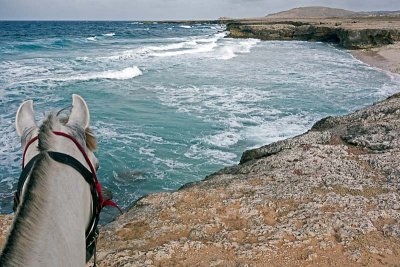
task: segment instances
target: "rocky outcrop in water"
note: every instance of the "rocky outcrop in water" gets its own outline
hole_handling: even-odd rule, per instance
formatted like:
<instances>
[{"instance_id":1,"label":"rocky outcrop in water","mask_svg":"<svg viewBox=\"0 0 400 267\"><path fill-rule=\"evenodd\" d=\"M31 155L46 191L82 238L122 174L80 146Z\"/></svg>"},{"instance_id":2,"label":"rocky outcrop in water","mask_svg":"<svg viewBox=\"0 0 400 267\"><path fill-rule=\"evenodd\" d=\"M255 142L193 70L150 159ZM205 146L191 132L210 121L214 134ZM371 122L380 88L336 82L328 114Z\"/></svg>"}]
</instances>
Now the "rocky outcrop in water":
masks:
<instances>
[{"instance_id":1,"label":"rocky outcrop in water","mask_svg":"<svg viewBox=\"0 0 400 267\"><path fill-rule=\"evenodd\" d=\"M98 243L98 266L366 266L398 266L400 258L400 93L383 101L345 116L331 117L320 120L307 133L245 152L239 165L226 168L209 176L205 180L187 185L174 193L155 193L141 199L126 213L102 228ZM1 216L0 229L3 234L10 221L10 216Z\"/></svg>"},{"instance_id":2,"label":"rocky outcrop in water","mask_svg":"<svg viewBox=\"0 0 400 267\"><path fill-rule=\"evenodd\" d=\"M400 30L397 26L400 24L398 20L391 18L394 22L390 20L386 21L378 21L369 25L364 17L362 20L322 20L299 20L295 21L287 20L278 21L274 20L246 21L239 21L228 23L227 28L230 32L229 37L238 38L257 38L263 40L293 40L329 42L338 44L343 47L349 49L359 49L370 48L394 43L400 41Z\"/></svg>"}]
</instances>

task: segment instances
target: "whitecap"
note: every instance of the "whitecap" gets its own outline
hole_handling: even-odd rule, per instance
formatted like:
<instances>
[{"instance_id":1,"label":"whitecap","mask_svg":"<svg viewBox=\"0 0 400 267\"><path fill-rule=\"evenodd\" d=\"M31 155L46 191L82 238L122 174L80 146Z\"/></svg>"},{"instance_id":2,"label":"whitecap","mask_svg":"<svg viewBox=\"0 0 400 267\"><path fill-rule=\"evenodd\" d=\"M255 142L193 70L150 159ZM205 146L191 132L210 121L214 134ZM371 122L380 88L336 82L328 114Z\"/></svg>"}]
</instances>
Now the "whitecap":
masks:
<instances>
[{"instance_id":1,"label":"whitecap","mask_svg":"<svg viewBox=\"0 0 400 267\"><path fill-rule=\"evenodd\" d=\"M174 50L183 48L189 43L187 42L182 42L178 43L174 43L160 46L156 46L148 47L148 50L157 51L161 51Z\"/></svg>"},{"instance_id":2,"label":"whitecap","mask_svg":"<svg viewBox=\"0 0 400 267\"><path fill-rule=\"evenodd\" d=\"M115 140L120 137L119 133L112 129L108 128L98 128L100 129L96 129L98 133L100 133L102 137L102 138L106 138L110 139Z\"/></svg>"},{"instance_id":3,"label":"whitecap","mask_svg":"<svg viewBox=\"0 0 400 267\"><path fill-rule=\"evenodd\" d=\"M227 131L229 132L224 132L217 134L208 136L204 138L204 141L209 144L214 146L223 147L227 147L231 146L235 144L239 141L241 137L240 134L233 132L231 132Z\"/></svg>"},{"instance_id":4,"label":"whitecap","mask_svg":"<svg viewBox=\"0 0 400 267\"><path fill-rule=\"evenodd\" d=\"M142 47L130 50L125 51L117 55L107 56L109 57L103 57L103 59L110 60L123 60L132 58L145 56L164 57L169 57L182 55L202 53L211 51L218 46L217 41L221 35L211 37L207 39L190 39L182 42L174 43L167 44L158 46L152 46Z\"/></svg>"},{"instance_id":5,"label":"whitecap","mask_svg":"<svg viewBox=\"0 0 400 267\"><path fill-rule=\"evenodd\" d=\"M79 61L88 61L89 59L89 57L85 56L81 56L83 57L77 57L76 60Z\"/></svg>"},{"instance_id":6,"label":"whitecap","mask_svg":"<svg viewBox=\"0 0 400 267\"><path fill-rule=\"evenodd\" d=\"M110 32L110 33L101 34L104 36L110 37L115 36L115 33L114 32Z\"/></svg>"},{"instance_id":7,"label":"whitecap","mask_svg":"<svg viewBox=\"0 0 400 267\"><path fill-rule=\"evenodd\" d=\"M220 59L227 60L236 57L236 55L232 47L225 46L220 49L219 53L220 54L216 57Z\"/></svg>"},{"instance_id":8,"label":"whitecap","mask_svg":"<svg viewBox=\"0 0 400 267\"><path fill-rule=\"evenodd\" d=\"M248 40L238 42L237 40L230 40L225 42L223 46L217 51L216 52L216 58L226 60L231 59L235 57L240 54L250 53L252 48L258 43L260 42L260 40L254 39L246 39Z\"/></svg>"},{"instance_id":9,"label":"whitecap","mask_svg":"<svg viewBox=\"0 0 400 267\"><path fill-rule=\"evenodd\" d=\"M86 81L100 79L106 79L125 80L134 78L143 74L142 72L138 67L134 66L135 67L129 67L122 70L112 71L106 71L102 72L92 73L77 75L73 77L59 78L50 79L48 80L65 81Z\"/></svg>"},{"instance_id":10,"label":"whitecap","mask_svg":"<svg viewBox=\"0 0 400 267\"><path fill-rule=\"evenodd\" d=\"M197 47L191 49L187 49L174 51L168 51L160 53L159 52L155 52L150 54L151 56L160 57L169 57L182 55L193 54L209 52L213 50L214 48L218 46L215 42L211 43L202 45L198 45Z\"/></svg>"},{"instance_id":11,"label":"whitecap","mask_svg":"<svg viewBox=\"0 0 400 267\"><path fill-rule=\"evenodd\" d=\"M96 41L97 39L96 38L98 37L94 36L90 36L92 37L87 37L86 40L91 41Z\"/></svg>"},{"instance_id":12,"label":"whitecap","mask_svg":"<svg viewBox=\"0 0 400 267\"><path fill-rule=\"evenodd\" d=\"M100 57L98 57L98 59L103 61L106 60L113 61L124 60L133 58L143 56L149 53L150 49L146 47L140 47L140 48L123 51L122 53L110 56Z\"/></svg>"},{"instance_id":13,"label":"whitecap","mask_svg":"<svg viewBox=\"0 0 400 267\"><path fill-rule=\"evenodd\" d=\"M218 46L217 42L222 38L226 37L226 32L222 32L209 36L204 36L184 38L170 38L170 40L178 40L182 41L173 43L163 44L156 46L145 46L120 52L117 54L101 57L96 58L102 61L107 60L112 61L125 60L133 58L139 58L148 56L161 57L169 57L182 55L202 53L207 52L211 52Z\"/></svg>"},{"instance_id":14,"label":"whitecap","mask_svg":"<svg viewBox=\"0 0 400 267\"><path fill-rule=\"evenodd\" d=\"M400 75L390 74L392 73L388 74L391 78L391 82L387 82L382 85L378 90L376 93L377 96L383 97L387 97L394 94L399 92L400 90Z\"/></svg>"},{"instance_id":15,"label":"whitecap","mask_svg":"<svg viewBox=\"0 0 400 267\"><path fill-rule=\"evenodd\" d=\"M163 186L162 189L166 191L172 191L176 190L176 188L168 187Z\"/></svg>"},{"instance_id":16,"label":"whitecap","mask_svg":"<svg viewBox=\"0 0 400 267\"><path fill-rule=\"evenodd\" d=\"M153 143L163 143L164 139L161 137L147 134L140 132L139 132L131 134L135 137L138 137L145 140L150 142Z\"/></svg>"},{"instance_id":17,"label":"whitecap","mask_svg":"<svg viewBox=\"0 0 400 267\"><path fill-rule=\"evenodd\" d=\"M148 148L142 147L140 147L139 150L139 154L144 155L145 155L153 157L155 156L154 151L155 153L155 149Z\"/></svg>"},{"instance_id":18,"label":"whitecap","mask_svg":"<svg viewBox=\"0 0 400 267\"><path fill-rule=\"evenodd\" d=\"M178 27L188 29L192 28L192 26L188 25L181 25Z\"/></svg>"},{"instance_id":19,"label":"whitecap","mask_svg":"<svg viewBox=\"0 0 400 267\"><path fill-rule=\"evenodd\" d=\"M141 70L136 66L132 67L129 67L119 71L108 71L81 76L84 80L101 79L111 79L122 80L131 79L135 77L139 76L143 74Z\"/></svg>"},{"instance_id":20,"label":"whitecap","mask_svg":"<svg viewBox=\"0 0 400 267\"><path fill-rule=\"evenodd\" d=\"M168 167L168 168L173 169L183 169L191 166L192 165L188 163L184 163L169 159L153 158L155 159L151 162L154 164L159 164L161 163Z\"/></svg>"},{"instance_id":21,"label":"whitecap","mask_svg":"<svg viewBox=\"0 0 400 267\"><path fill-rule=\"evenodd\" d=\"M20 82L21 84L28 83L34 83L46 81L62 81L66 82L71 81L87 81L101 79L124 80L131 79L135 77L139 76L143 74L141 70L135 66L133 67L129 67L122 70L98 72L82 74L77 74L73 76L63 77L50 78L46 78L31 80L24 81Z\"/></svg>"},{"instance_id":22,"label":"whitecap","mask_svg":"<svg viewBox=\"0 0 400 267\"><path fill-rule=\"evenodd\" d=\"M176 161L169 159L165 160L162 160L163 163L167 166L172 169L181 169L186 168L191 166L192 165L188 163L184 163Z\"/></svg>"},{"instance_id":23,"label":"whitecap","mask_svg":"<svg viewBox=\"0 0 400 267\"><path fill-rule=\"evenodd\" d=\"M237 157L235 153L219 150L218 149L202 148L200 145L196 144L194 146L193 144L185 154L184 152L184 156L191 159L202 159L207 158L210 163L213 164L227 165L231 165L236 163L235 161Z\"/></svg>"},{"instance_id":24,"label":"whitecap","mask_svg":"<svg viewBox=\"0 0 400 267\"><path fill-rule=\"evenodd\" d=\"M255 126L251 126L244 129L243 134L246 140L251 140L257 143L257 146L267 144L288 138L299 134L308 130L316 119L311 116L292 115L279 118L277 118L272 121L265 121Z\"/></svg>"}]
</instances>

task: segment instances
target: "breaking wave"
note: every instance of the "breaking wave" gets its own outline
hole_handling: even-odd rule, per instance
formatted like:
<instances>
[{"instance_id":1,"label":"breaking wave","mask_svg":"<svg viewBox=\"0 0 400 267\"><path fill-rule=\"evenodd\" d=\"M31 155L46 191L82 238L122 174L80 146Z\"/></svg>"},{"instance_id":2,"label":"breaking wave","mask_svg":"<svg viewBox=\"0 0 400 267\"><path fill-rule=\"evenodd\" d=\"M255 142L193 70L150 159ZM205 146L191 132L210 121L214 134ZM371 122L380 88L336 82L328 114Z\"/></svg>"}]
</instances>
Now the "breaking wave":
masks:
<instances>
[{"instance_id":1,"label":"breaking wave","mask_svg":"<svg viewBox=\"0 0 400 267\"><path fill-rule=\"evenodd\" d=\"M141 70L137 67L136 66L132 67L129 67L119 71L108 71L96 73L89 74L76 77L77 80L84 80L103 79L111 79L122 80L131 79L135 77L139 76L143 74ZM70 78L73 80L76 78Z\"/></svg>"},{"instance_id":2,"label":"breaking wave","mask_svg":"<svg viewBox=\"0 0 400 267\"><path fill-rule=\"evenodd\" d=\"M97 72L82 74L77 74L73 76L49 77L37 79L18 82L20 84L36 83L40 82L49 81L63 82L80 81L86 81L102 79L119 80L124 80L131 79L138 76L143 75L142 71L136 66L132 67L129 67L122 70Z\"/></svg>"},{"instance_id":3,"label":"breaking wave","mask_svg":"<svg viewBox=\"0 0 400 267\"><path fill-rule=\"evenodd\" d=\"M190 37L181 42L158 45L159 46L144 46L124 51L114 55L97 58L100 60L112 60L110 61L126 60L134 58L149 57L170 57L186 55L204 54L204 57L227 60L235 57L240 54L249 53L251 49L259 42L259 40L253 39L244 40L240 41L231 39L225 39L226 32L220 32L210 36Z\"/></svg>"},{"instance_id":4,"label":"breaking wave","mask_svg":"<svg viewBox=\"0 0 400 267\"><path fill-rule=\"evenodd\" d=\"M260 40L254 39L249 39L242 41L238 42L235 40L229 40L225 45L221 47L217 53L216 57L219 59L227 60L235 57L239 55L240 54L250 53L251 49L258 43L260 42Z\"/></svg>"}]
</instances>

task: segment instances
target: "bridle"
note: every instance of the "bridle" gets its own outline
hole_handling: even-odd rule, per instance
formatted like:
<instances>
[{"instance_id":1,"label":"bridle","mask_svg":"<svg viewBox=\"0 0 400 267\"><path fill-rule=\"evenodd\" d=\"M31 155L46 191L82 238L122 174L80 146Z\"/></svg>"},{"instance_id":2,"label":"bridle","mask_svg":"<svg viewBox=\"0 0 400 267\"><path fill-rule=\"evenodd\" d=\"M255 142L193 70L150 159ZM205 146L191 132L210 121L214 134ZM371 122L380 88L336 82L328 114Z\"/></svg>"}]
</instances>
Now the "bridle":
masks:
<instances>
[{"instance_id":1,"label":"bridle","mask_svg":"<svg viewBox=\"0 0 400 267\"><path fill-rule=\"evenodd\" d=\"M112 206L118 209L122 213L121 208L114 202L110 199L104 200L101 190L101 185L97 177L95 169L82 145L72 136L66 133L57 131L53 131L54 135L62 136L72 141L80 151L90 169L89 171L80 161L67 154L53 151L47 151L47 153L53 160L71 167L78 171L88 184L89 184L92 197L92 202L93 210L91 218L85 233L86 239L86 262L88 262L95 253L96 249L96 242L99 232L97 228L102 208L106 206ZM33 157L25 166L25 157L29 146L38 140L38 136L34 136L26 145L23 153L22 164L22 171L19 178L17 190L14 196L14 212L20 203L20 199L24 185L33 167L38 160L44 156L40 153ZM96 264L96 259L95 262L94 267Z\"/></svg>"}]
</instances>

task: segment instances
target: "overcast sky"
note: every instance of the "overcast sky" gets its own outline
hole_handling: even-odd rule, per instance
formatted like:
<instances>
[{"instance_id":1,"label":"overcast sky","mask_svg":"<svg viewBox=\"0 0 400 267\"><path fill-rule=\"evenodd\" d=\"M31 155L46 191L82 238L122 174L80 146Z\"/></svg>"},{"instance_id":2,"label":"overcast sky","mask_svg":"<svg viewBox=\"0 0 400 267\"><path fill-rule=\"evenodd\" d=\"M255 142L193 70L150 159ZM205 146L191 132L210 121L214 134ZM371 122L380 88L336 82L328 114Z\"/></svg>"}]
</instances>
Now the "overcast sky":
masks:
<instances>
[{"instance_id":1,"label":"overcast sky","mask_svg":"<svg viewBox=\"0 0 400 267\"><path fill-rule=\"evenodd\" d=\"M0 20L7 20L124 20L153 20L176 19L216 19L222 16L237 18L248 17L257 17L301 6L324 6L348 9L356 11L383 10L400 10L400 0L338 0L334 1L330 0L0 0Z\"/></svg>"}]
</instances>

